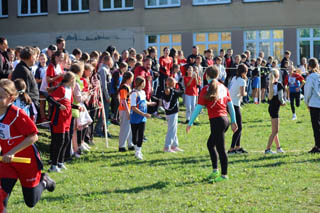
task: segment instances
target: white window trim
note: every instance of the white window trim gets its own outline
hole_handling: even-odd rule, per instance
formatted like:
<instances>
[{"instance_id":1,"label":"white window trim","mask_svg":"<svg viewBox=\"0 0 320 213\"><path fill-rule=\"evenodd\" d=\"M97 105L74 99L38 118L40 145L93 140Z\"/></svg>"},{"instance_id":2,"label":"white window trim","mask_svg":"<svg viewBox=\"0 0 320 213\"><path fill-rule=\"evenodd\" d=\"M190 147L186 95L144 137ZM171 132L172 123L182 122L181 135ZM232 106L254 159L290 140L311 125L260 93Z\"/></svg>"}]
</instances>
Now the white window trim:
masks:
<instances>
[{"instance_id":1,"label":"white window trim","mask_svg":"<svg viewBox=\"0 0 320 213\"><path fill-rule=\"evenodd\" d=\"M156 5L154 6L149 6L148 4L148 0L145 0L145 8L165 8L176 7L180 7L181 5L181 0L179 0L179 3L177 4L171 4L171 1L172 0L168 0L170 3L169 3L166 5L159 5L159 0L156 0Z\"/></svg>"},{"instance_id":2,"label":"white window trim","mask_svg":"<svg viewBox=\"0 0 320 213\"><path fill-rule=\"evenodd\" d=\"M200 3L196 1L198 0L193 0L193 5L197 6L200 5L215 5L224 4L228 4L232 3L231 0L225 0L221 2L222 1L216 2L208 2L208 0L204 0L207 2Z\"/></svg>"},{"instance_id":3,"label":"white window trim","mask_svg":"<svg viewBox=\"0 0 320 213\"><path fill-rule=\"evenodd\" d=\"M160 49L160 46L166 46L170 49L174 46L181 46L182 48L182 41L180 42L172 42L172 35L182 35L178 33L173 33L171 34L160 34L156 35L152 34L148 35L145 36L145 48L148 49L148 47L155 46L157 49L159 59L162 54L163 49ZM169 37L169 43L160 43L160 36L162 35L168 35ZM148 43L148 37L151 36L157 36L157 43Z\"/></svg>"},{"instance_id":4,"label":"white window trim","mask_svg":"<svg viewBox=\"0 0 320 213\"><path fill-rule=\"evenodd\" d=\"M103 8L103 0L100 0L100 11L119 11L130 10L134 10L134 6L132 7L127 7L123 6L122 8L114 8L114 1L116 0L111 0L111 8ZM122 5L125 5L125 0L122 0ZM134 0L133 1L134 3Z\"/></svg>"},{"instance_id":5,"label":"white window trim","mask_svg":"<svg viewBox=\"0 0 320 213\"><path fill-rule=\"evenodd\" d=\"M222 45L224 44L228 44L232 45L232 41L231 40L227 41L222 41L221 37L222 33L232 33L230 32L196 32L198 33L193 33L193 44L194 46L199 45L206 45L206 48L204 49L209 49L209 45L214 44L218 44L218 53L221 48L222 50ZM218 33L218 41L208 41L208 34L210 34L211 33ZM207 41L196 41L196 35L198 34L205 34L205 40Z\"/></svg>"},{"instance_id":6,"label":"white window trim","mask_svg":"<svg viewBox=\"0 0 320 213\"><path fill-rule=\"evenodd\" d=\"M37 10L38 12L36 13L31 13L31 0L28 0L28 13L25 14L21 13L21 2L22 4L21 0L18 0L18 16L24 17L27 16L37 16L48 15L48 12L44 13L39 12L42 10L41 9L41 0L36 0L38 1L38 5L36 6L38 6Z\"/></svg>"},{"instance_id":7,"label":"white window trim","mask_svg":"<svg viewBox=\"0 0 320 213\"><path fill-rule=\"evenodd\" d=\"M0 0L0 18L6 18L9 16L7 15L3 15L2 5L2 1L4 0Z\"/></svg>"},{"instance_id":8,"label":"white window trim","mask_svg":"<svg viewBox=\"0 0 320 213\"><path fill-rule=\"evenodd\" d=\"M301 59L300 52L300 42L303 41L309 41L310 43L310 50L309 55L310 53L310 58L314 57L314 41L320 41L320 37L314 37L314 31L313 33L314 28L298 28L297 31L297 61L299 65L300 63L300 57ZM303 29L309 29L310 37L304 38L300 37L300 33L299 31Z\"/></svg>"},{"instance_id":9,"label":"white window trim","mask_svg":"<svg viewBox=\"0 0 320 213\"><path fill-rule=\"evenodd\" d=\"M269 42L271 44L270 47L270 55L274 56L274 45L272 45L276 42L283 42L284 45L284 38L280 39L277 39L273 38L273 31L279 29L276 29L272 30L252 30L253 31L256 33L256 39L254 40L247 40L246 36L246 32L252 31L250 30L248 31L244 31L244 43L243 50L246 51L247 49L246 50L247 43L256 43L256 53L258 54L260 51L260 47L259 43L262 42ZM270 38L268 39L260 39L260 35L259 32L261 31L269 31L270 33ZM281 30L283 31L282 28ZM283 51L282 54L283 56Z\"/></svg>"},{"instance_id":10,"label":"white window trim","mask_svg":"<svg viewBox=\"0 0 320 213\"><path fill-rule=\"evenodd\" d=\"M280 0L243 0L244 3L250 3L265 2L280 2Z\"/></svg>"},{"instance_id":11,"label":"white window trim","mask_svg":"<svg viewBox=\"0 0 320 213\"><path fill-rule=\"evenodd\" d=\"M89 10L82 10L82 2L81 0L77 0L79 1L79 10L73 11L71 10L72 6L72 1L70 0L68 0L68 11L61 11L61 0L58 0L58 13L61 14L68 14L83 13L87 13L91 11Z\"/></svg>"}]
</instances>

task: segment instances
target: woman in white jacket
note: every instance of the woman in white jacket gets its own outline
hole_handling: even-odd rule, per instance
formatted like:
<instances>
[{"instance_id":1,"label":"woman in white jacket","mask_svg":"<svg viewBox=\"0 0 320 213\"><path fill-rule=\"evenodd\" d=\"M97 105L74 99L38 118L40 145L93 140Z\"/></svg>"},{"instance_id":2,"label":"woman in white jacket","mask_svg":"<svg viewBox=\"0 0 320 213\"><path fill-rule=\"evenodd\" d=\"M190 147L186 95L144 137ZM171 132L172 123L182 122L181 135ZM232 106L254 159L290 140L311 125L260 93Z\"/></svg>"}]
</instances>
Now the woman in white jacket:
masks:
<instances>
[{"instance_id":1,"label":"woman in white jacket","mask_svg":"<svg viewBox=\"0 0 320 213\"><path fill-rule=\"evenodd\" d=\"M314 58L310 58L308 66L309 74L305 85L304 94L305 103L306 103L308 107L310 112L313 131L314 132L315 146L308 152L311 153L320 153L320 72L319 67L318 60Z\"/></svg>"}]
</instances>

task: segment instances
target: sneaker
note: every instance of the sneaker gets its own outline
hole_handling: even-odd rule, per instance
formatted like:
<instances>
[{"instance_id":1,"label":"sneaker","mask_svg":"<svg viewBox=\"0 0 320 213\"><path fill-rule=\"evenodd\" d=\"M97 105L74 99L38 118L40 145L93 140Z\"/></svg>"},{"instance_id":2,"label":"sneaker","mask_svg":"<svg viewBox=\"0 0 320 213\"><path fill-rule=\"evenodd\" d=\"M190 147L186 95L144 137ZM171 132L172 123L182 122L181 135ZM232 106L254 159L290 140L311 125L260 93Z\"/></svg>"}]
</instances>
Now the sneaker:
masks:
<instances>
[{"instance_id":1,"label":"sneaker","mask_svg":"<svg viewBox=\"0 0 320 213\"><path fill-rule=\"evenodd\" d=\"M312 153L312 154L316 153L320 153L320 152L319 148L315 147L314 147L307 153Z\"/></svg>"},{"instance_id":2,"label":"sneaker","mask_svg":"<svg viewBox=\"0 0 320 213\"><path fill-rule=\"evenodd\" d=\"M219 170L215 170L217 171L213 171L208 177L209 182L212 183L213 183L216 178L220 176L220 174Z\"/></svg>"},{"instance_id":3,"label":"sneaker","mask_svg":"<svg viewBox=\"0 0 320 213\"><path fill-rule=\"evenodd\" d=\"M127 151L126 148L122 147L120 147L119 150L119 152L126 152Z\"/></svg>"},{"instance_id":4,"label":"sneaker","mask_svg":"<svg viewBox=\"0 0 320 213\"><path fill-rule=\"evenodd\" d=\"M184 150L183 150L178 147L171 147L171 150L175 152L184 152Z\"/></svg>"},{"instance_id":5,"label":"sneaker","mask_svg":"<svg viewBox=\"0 0 320 213\"><path fill-rule=\"evenodd\" d=\"M81 153L77 152L75 152L74 155L75 158L81 158Z\"/></svg>"},{"instance_id":6,"label":"sneaker","mask_svg":"<svg viewBox=\"0 0 320 213\"><path fill-rule=\"evenodd\" d=\"M292 119L292 120L296 120L297 118L296 114L293 114Z\"/></svg>"},{"instance_id":7,"label":"sneaker","mask_svg":"<svg viewBox=\"0 0 320 213\"><path fill-rule=\"evenodd\" d=\"M237 151L235 150L230 151L230 149L227 153L228 155L232 155L237 154Z\"/></svg>"},{"instance_id":8,"label":"sneaker","mask_svg":"<svg viewBox=\"0 0 320 213\"><path fill-rule=\"evenodd\" d=\"M47 173L42 173L41 176L41 182L44 182L45 187L49 192L53 192L55 189L56 184L54 180L49 177Z\"/></svg>"},{"instance_id":9,"label":"sneaker","mask_svg":"<svg viewBox=\"0 0 320 213\"><path fill-rule=\"evenodd\" d=\"M61 170L67 170L67 167L63 164L65 163L58 163L58 168Z\"/></svg>"},{"instance_id":10,"label":"sneaker","mask_svg":"<svg viewBox=\"0 0 320 213\"><path fill-rule=\"evenodd\" d=\"M214 179L215 182L219 182L227 180L229 180L228 176L220 176Z\"/></svg>"},{"instance_id":11,"label":"sneaker","mask_svg":"<svg viewBox=\"0 0 320 213\"><path fill-rule=\"evenodd\" d=\"M82 144L79 148L81 151L85 152L89 152L90 151L87 147Z\"/></svg>"},{"instance_id":12,"label":"sneaker","mask_svg":"<svg viewBox=\"0 0 320 213\"><path fill-rule=\"evenodd\" d=\"M156 112L151 115L154 117L160 119L162 119L162 117Z\"/></svg>"},{"instance_id":13,"label":"sneaker","mask_svg":"<svg viewBox=\"0 0 320 213\"><path fill-rule=\"evenodd\" d=\"M169 148L164 148L164 150L162 151L172 153L177 153L175 151Z\"/></svg>"},{"instance_id":14,"label":"sneaker","mask_svg":"<svg viewBox=\"0 0 320 213\"><path fill-rule=\"evenodd\" d=\"M136 151L135 156L137 159L142 160L143 160L143 156L141 151Z\"/></svg>"},{"instance_id":15,"label":"sneaker","mask_svg":"<svg viewBox=\"0 0 320 213\"><path fill-rule=\"evenodd\" d=\"M278 149L277 147L277 153L285 153L280 146Z\"/></svg>"},{"instance_id":16,"label":"sneaker","mask_svg":"<svg viewBox=\"0 0 320 213\"><path fill-rule=\"evenodd\" d=\"M133 151L135 150L135 147L133 146L129 147L128 146L128 150Z\"/></svg>"},{"instance_id":17,"label":"sneaker","mask_svg":"<svg viewBox=\"0 0 320 213\"><path fill-rule=\"evenodd\" d=\"M265 150L265 154L276 154L276 152L274 152L270 149L266 149L268 150Z\"/></svg>"},{"instance_id":18,"label":"sneaker","mask_svg":"<svg viewBox=\"0 0 320 213\"><path fill-rule=\"evenodd\" d=\"M242 148L240 148L236 150L236 153L242 154L249 153L247 151Z\"/></svg>"},{"instance_id":19,"label":"sneaker","mask_svg":"<svg viewBox=\"0 0 320 213\"><path fill-rule=\"evenodd\" d=\"M59 169L57 165L51 165L51 166L48 171L49 172L56 172L60 173L61 172L60 167Z\"/></svg>"},{"instance_id":20,"label":"sneaker","mask_svg":"<svg viewBox=\"0 0 320 213\"><path fill-rule=\"evenodd\" d=\"M90 150L92 148L86 143L82 143L82 147L83 146L88 149Z\"/></svg>"}]
</instances>

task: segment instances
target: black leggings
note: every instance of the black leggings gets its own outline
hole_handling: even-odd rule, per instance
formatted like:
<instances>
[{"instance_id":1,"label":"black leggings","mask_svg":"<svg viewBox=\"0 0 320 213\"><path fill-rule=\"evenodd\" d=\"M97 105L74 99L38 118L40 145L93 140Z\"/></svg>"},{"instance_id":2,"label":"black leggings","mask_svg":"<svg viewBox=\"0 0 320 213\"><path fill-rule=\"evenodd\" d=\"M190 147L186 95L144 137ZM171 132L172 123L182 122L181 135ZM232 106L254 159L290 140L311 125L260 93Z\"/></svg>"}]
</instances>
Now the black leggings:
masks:
<instances>
[{"instance_id":1,"label":"black leggings","mask_svg":"<svg viewBox=\"0 0 320 213\"><path fill-rule=\"evenodd\" d=\"M132 140L133 144L137 146L137 147L141 147L143 142L144 133L145 129L145 122L142 122L138 124L131 124L132 136Z\"/></svg>"},{"instance_id":2,"label":"black leggings","mask_svg":"<svg viewBox=\"0 0 320 213\"><path fill-rule=\"evenodd\" d=\"M31 208L35 206L38 201L40 200L42 192L45 190L45 186L41 181L37 186L32 188L22 187L23 194L24 200L27 206ZM6 212L7 203L11 193L17 181L17 179L3 178L4 179L0 179L1 183L0 195L1 201L0 206L0 210L3 206L4 209L3 212Z\"/></svg>"},{"instance_id":3,"label":"black leggings","mask_svg":"<svg viewBox=\"0 0 320 213\"><path fill-rule=\"evenodd\" d=\"M296 101L296 107L299 107L300 105L300 92L290 92L290 103L292 112L294 115L295 111L294 100Z\"/></svg>"},{"instance_id":4,"label":"black leggings","mask_svg":"<svg viewBox=\"0 0 320 213\"><path fill-rule=\"evenodd\" d=\"M225 149L225 132L227 131L229 124L228 118L226 117L216 117L218 118L214 118L210 119L210 123L211 133L207 143L207 147L209 151L212 163L213 170L218 168L217 162L218 160L218 155L219 157L221 165L221 174L223 175L227 175L228 159Z\"/></svg>"},{"instance_id":5,"label":"black leggings","mask_svg":"<svg viewBox=\"0 0 320 213\"><path fill-rule=\"evenodd\" d=\"M69 132L65 132L67 133L52 133L52 137L51 141L50 152L51 164L53 165L57 165L59 161L59 163L64 163L65 154L69 143Z\"/></svg>"},{"instance_id":6,"label":"black leggings","mask_svg":"<svg viewBox=\"0 0 320 213\"><path fill-rule=\"evenodd\" d=\"M236 146L240 147L241 134L242 130L242 118L240 108L241 107L237 106L234 105L235 112L236 116L237 126L238 124L238 130L233 134L231 148L234 148Z\"/></svg>"},{"instance_id":7,"label":"black leggings","mask_svg":"<svg viewBox=\"0 0 320 213\"><path fill-rule=\"evenodd\" d=\"M320 148L320 108L318 108L310 107L310 113L312 125L314 135L315 145L316 146L319 148Z\"/></svg>"}]
</instances>

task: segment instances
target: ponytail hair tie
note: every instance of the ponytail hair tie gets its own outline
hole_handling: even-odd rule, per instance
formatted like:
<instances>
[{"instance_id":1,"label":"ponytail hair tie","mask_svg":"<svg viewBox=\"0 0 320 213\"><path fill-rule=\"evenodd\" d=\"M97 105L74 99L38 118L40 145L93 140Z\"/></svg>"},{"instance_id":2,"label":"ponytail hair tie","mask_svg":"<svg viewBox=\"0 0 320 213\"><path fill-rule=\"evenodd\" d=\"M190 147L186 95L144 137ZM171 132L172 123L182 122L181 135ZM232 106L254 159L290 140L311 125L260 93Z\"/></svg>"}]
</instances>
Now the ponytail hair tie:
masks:
<instances>
[{"instance_id":1,"label":"ponytail hair tie","mask_svg":"<svg viewBox=\"0 0 320 213\"><path fill-rule=\"evenodd\" d=\"M25 90L22 90L18 91L19 95L23 95L25 92Z\"/></svg>"}]
</instances>

